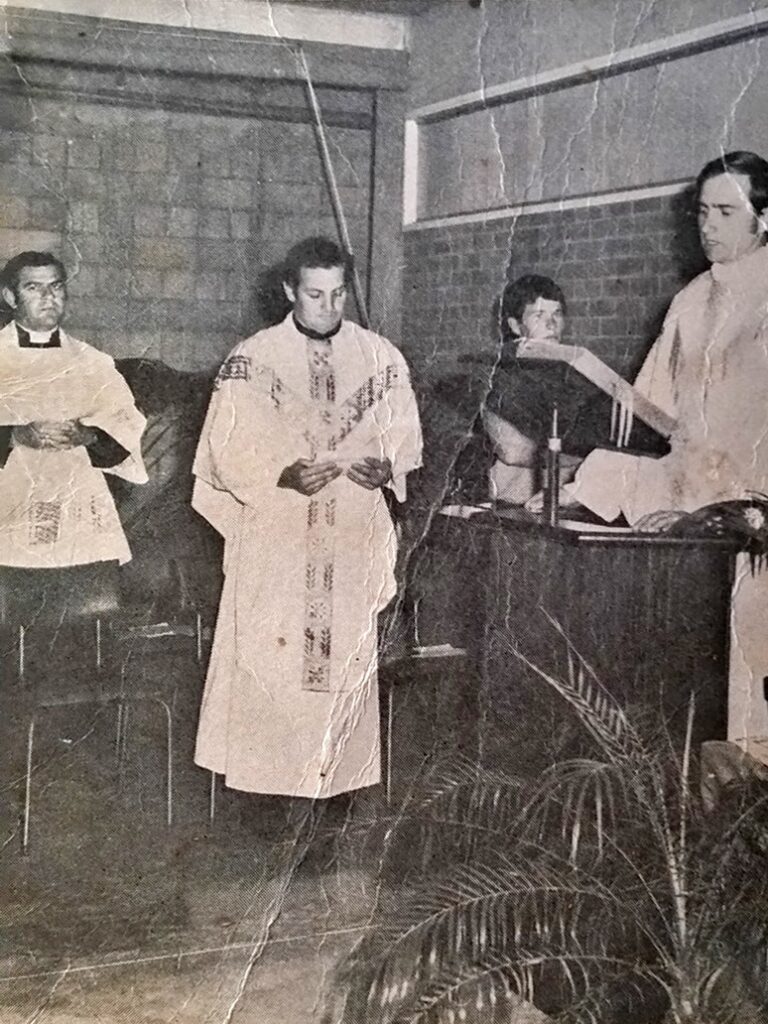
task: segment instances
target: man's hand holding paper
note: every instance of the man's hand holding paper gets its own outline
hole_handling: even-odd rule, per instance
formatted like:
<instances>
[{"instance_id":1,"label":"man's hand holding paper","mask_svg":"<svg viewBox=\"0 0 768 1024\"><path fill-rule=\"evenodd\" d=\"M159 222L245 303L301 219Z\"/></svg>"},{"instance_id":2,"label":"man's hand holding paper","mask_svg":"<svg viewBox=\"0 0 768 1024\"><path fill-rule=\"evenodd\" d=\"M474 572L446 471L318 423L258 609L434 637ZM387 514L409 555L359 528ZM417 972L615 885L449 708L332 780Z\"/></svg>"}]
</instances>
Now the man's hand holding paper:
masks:
<instances>
[{"instance_id":1,"label":"man's hand holding paper","mask_svg":"<svg viewBox=\"0 0 768 1024\"><path fill-rule=\"evenodd\" d=\"M369 490L373 490L384 485L392 478L392 465L389 459L378 459L368 455L363 461L352 463L347 472L348 478L357 484Z\"/></svg>"}]
</instances>

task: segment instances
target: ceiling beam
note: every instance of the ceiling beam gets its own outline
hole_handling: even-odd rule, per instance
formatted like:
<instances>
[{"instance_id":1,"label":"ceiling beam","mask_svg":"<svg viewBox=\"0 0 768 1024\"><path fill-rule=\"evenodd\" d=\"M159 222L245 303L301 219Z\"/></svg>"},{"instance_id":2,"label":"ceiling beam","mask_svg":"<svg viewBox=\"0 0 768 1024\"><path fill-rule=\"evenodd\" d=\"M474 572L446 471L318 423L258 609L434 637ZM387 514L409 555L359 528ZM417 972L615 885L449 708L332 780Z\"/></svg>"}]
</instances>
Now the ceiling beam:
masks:
<instances>
[{"instance_id":1,"label":"ceiling beam","mask_svg":"<svg viewBox=\"0 0 768 1024\"><path fill-rule=\"evenodd\" d=\"M97 18L7 7L2 10L6 59L19 62L48 60L66 64L130 68L136 72L168 72L220 79L228 77L281 81L302 81L301 66L296 57L298 43L232 34L108 20ZM408 56L404 51L363 48L305 41L302 45L315 85L352 89L379 89L406 90L408 77Z\"/></svg>"}]
</instances>

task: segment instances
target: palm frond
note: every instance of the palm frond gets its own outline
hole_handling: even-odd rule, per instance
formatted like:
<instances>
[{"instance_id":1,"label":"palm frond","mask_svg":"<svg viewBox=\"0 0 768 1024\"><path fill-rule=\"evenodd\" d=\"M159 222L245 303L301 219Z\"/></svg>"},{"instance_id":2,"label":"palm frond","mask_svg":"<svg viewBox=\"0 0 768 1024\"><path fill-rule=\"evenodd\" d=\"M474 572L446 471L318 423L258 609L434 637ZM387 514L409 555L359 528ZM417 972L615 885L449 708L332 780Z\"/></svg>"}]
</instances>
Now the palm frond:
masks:
<instances>
[{"instance_id":1,"label":"palm frond","mask_svg":"<svg viewBox=\"0 0 768 1024\"><path fill-rule=\"evenodd\" d=\"M494 866L466 866L445 882L432 887L409 902L396 926L378 921L369 941L361 944L347 974L358 994L353 1004L359 1008L362 997L367 1001L386 995L387 1006L395 999L395 993L408 998L434 984L436 979L485 964L520 948L537 949L541 956L550 956L553 949L558 949L563 960L588 954L608 957L606 942L611 934L618 936L616 922L621 922L621 903L609 890L565 866L561 872L538 863L522 869L503 862Z\"/></svg>"},{"instance_id":2,"label":"palm frond","mask_svg":"<svg viewBox=\"0 0 768 1024\"><path fill-rule=\"evenodd\" d=\"M571 705L582 724L596 741L602 750L611 758L624 757L642 752L642 745L639 738L630 725L622 708L600 681L592 668L578 652L560 625L552 616L545 612L553 628L565 645L568 669L566 678L558 678L534 663L504 634L499 639L504 647Z\"/></svg>"},{"instance_id":3,"label":"palm frond","mask_svg":"<svg viewBox=\"0 0 768 1024\"><path fill-rule=\"evenodd\" d=\"M640 817L634 790L636 778L628 773L625 765L585 758L579 758L553 765L532 785L515 825L518 830L540 842L559 838L569 844L571 862L576 863L585 844L591 849L593 858L599 859L604 855L607 833L615 833L622 816L633 815Z\"/></svg>"},{"instance_id":4,"label":"palm frond","mask_svg":"<svg viewBox=\"0 0 768 1024\"><path fill-rule=\"evenodd\" d=\"M383 840L388 861L397 863L400 872L408 869L422 873L431 872L436 860L444 859L447 851L459 862L481 856L486 849L493 850L504 844L518 817L521 797L527 786L526 780L500 771L489 770L461 757L438 765L423 781L418 792L398 810L397 818Z\"/></svg>"},{"instance_id":5,"label":"palm frond","mask_svg":"<svg viewBox=\"0 0 768 1024\"><path fill-rule=\"evenodd\" d=\"M628 973L646 981L657 981L643 966L620 957L570 954L521 948L512 955L490 957L472 964L450 967L425 985L415 999L407 994L392 1024L425 1024L429 1021L468 1020L471 1009L477 1011L476 1020L489 1024L497 1020L499 1011L507 1013L498 1024L507 1023L511 1009L526 1010L529 1019L544 1022L551 1019L535 1009L545 993L548 1002L553 1000L553 990L557 991L556 1000L568 1006L568 1018L572 1021L597 1020L597 1007L589 992L595 984L596 970L604 977L611 974L621 976L623 985ZM402 993L394 988L387 993L394 1000Z\"/></svg>"},{"instance_id":6,"label":"palm frond","mask_svg":"<svg viewBox=\"0 0 768 1024\"><path fill-rule=\"evenodd\" d=\"M728 996L728 987L736 979L757 1006L768 991L768 927L750 928L750 913L768 921L768 886L764 871L768 850L768 828L760 812L768 803L766 792L751 794L749 807L721 802L719 814L701 815L692 742L694 707L690 704L683 741L650 743L640 724L617 703L551 617L556 640L564 644L563 672L541 669L508 642L511 653L570 706L595 743L590 755L555 762L530 779L481 768L466 759L442 766L419 785L391 827L392 836L419 834L418 850L434 850L434 860L424 856L419 886L394 893L345 967L350 996L346 1024L445 1024L450 1021L507 1022L516 999L559 1014L557 1024L597 1024L607 1003L620 1012L623 999L667 1001L676 1014L687 1000L704 1020Z\"/></svg>"},{"instance_id":7,"label":"palm frond","mask_svg":"<svg viewBox=\"0 0 768 1024\"><path fill-rule=\"evenodd\" d=\"M462 801L461 805L470 808L491 805L495 811L504 801L515 800L528 783L523 778L480 765L466 757L452 755L449 761L437 765L421 784L418 795L410 799L401 813L407 815L419 815L438 807L442 809Z\"/></svg>"},{"instance_id":8,"label":"palm frond","mask_svg":"<svg viewBox=\"0 0 768 1024\"><path fill-rule=\"evenodd\" d=\"M429 1021L450 1021L452 1017L457 1022L466 1020L470 1007L478 1012L478 1017L489 1024L510 1019L511 1011L534 1002L536 986L535 974L542 966L541 958L523 955L513 957L488 958L484 961L446 971L427 984L410 1006L404 1007L395 1019L395 1024L418 1024ZM537 1014L542 1024L548 1019L542 1014ZM567 969L567 976L572 980L574 971ZM535 1019L533 1012L529 1015Z\"/></svg>"}]
</instances>

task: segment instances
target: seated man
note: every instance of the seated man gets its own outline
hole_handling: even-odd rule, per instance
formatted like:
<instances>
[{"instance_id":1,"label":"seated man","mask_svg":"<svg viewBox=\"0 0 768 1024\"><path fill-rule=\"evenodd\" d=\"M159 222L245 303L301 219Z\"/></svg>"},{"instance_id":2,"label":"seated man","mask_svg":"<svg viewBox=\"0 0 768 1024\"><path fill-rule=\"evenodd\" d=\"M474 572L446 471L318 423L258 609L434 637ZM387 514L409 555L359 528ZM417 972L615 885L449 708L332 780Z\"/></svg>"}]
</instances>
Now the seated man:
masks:
<instances>
[{"instance_id":1,"label":"seated man","mask_svg":"<svg viewBox=\"0 0 768 1024\"><path fill-rule=\"evenodd\" d=\"M64 614L98 613L115 605L117 563L129 560L130 552L103 473L113 473L136 484L146 482L140 447L144 419L134 405L131 392L110 357L60 330L66 307L66 273L60 261L48 253L24 252L10 260L2 275L2 295L15 318L0 331L0 378L4 383L0 399L0 588L4 614L27 625L44 610L59 619Z\"/></svg>"},{"instance_id":2,"label":"seated man","mask_svg":"<svg viewBox=\"0 0 768 1024\"><path fill-rule=\"evenodd\" d=\"M584 423L582 408L587 396L579 381L569 380L569 370L551 363L518 361L516 355L517 345L523 338L560 343L565 328L566 302L561 290L550 278L527 274L507 285L501 297L499 315L502 345L492 378L492 384L481 415L485 430L493 446L495 457L489 476L491 499L522 505L538 488L541 457L552 422L553 410L557 405L566 454L563 458L563 472L567 475L572 473L584 452L580 436Z\"/></svg>"}]
</instances>

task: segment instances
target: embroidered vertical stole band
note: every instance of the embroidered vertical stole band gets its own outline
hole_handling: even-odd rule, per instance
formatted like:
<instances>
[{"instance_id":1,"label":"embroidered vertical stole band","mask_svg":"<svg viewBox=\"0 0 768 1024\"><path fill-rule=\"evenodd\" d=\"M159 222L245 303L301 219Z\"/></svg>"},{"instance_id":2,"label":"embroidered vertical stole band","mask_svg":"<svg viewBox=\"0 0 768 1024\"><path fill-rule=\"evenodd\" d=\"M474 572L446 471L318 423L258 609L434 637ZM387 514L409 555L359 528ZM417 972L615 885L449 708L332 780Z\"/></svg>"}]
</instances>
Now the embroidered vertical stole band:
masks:
<instances>
[{"instance_id":1,"label":"embroidered vertical stole band","mask_svg":"<svg viewBox=\"0 0 768 1024\"><path fill-rule=\"evenodd\" d=\"M325 496L322 490L309 501L307 513L307 549L305 577L305 613L303 690L326 692L330 690L334 574L335 498ZM320 452L331 450L335 447L334 433L336 390L332 340L317 340L307 338L310 402L317 412L315 433L311 440L313 459Z\"/></svg>"},{"instance_id":2,"label":"embroidered vertical stole band","mask_svg":"<svg viewBox=\"0 0 768 1024\"><path fill-rule=\"evenodd\" d=\"M398 383L398 367L388 363L369 377L344 401L337 403L332 339L307 339L308 396L300 395L287 388L272 366L251 363L251 358L241 355L230 356L221 367L214 386L216 390L226 382L255 382L259 393L270 400L274 407L303 421L310 407L310 428L304 433L312 457L326 458L356 427L371 408L381 401ZM307 507L306 542L303 690L330 692L333 612L336 501L323 490L310 500ZM40 515L49 529L51 515Z\"/></svg>"}]
</instances>

